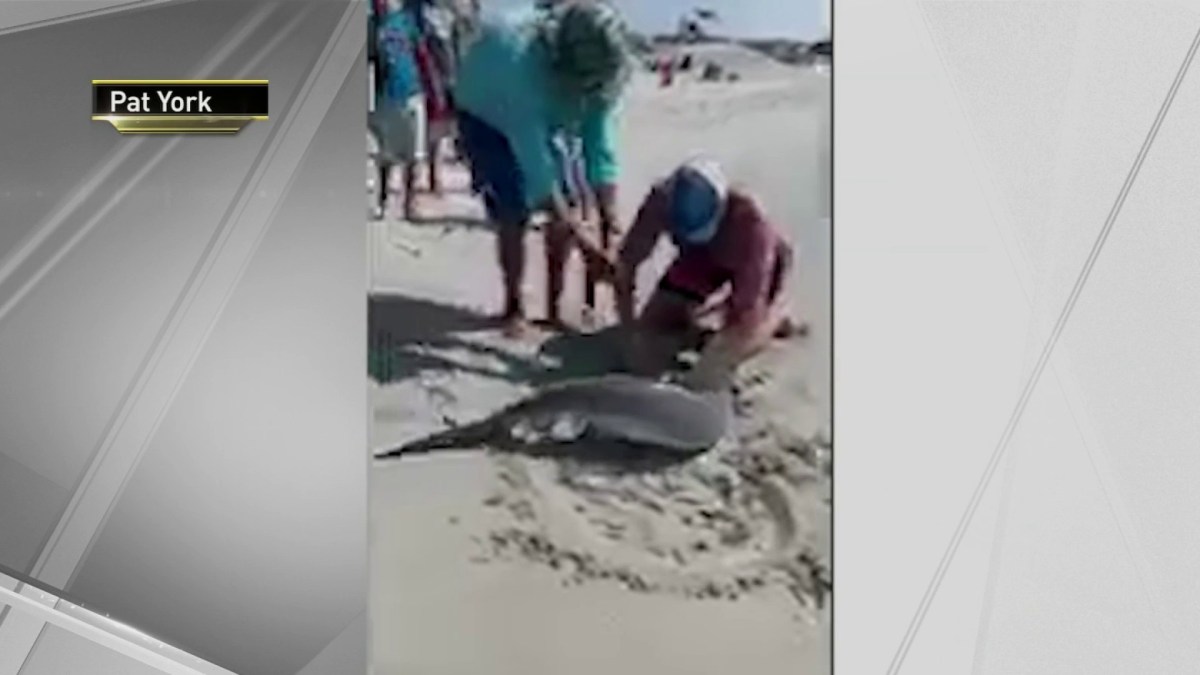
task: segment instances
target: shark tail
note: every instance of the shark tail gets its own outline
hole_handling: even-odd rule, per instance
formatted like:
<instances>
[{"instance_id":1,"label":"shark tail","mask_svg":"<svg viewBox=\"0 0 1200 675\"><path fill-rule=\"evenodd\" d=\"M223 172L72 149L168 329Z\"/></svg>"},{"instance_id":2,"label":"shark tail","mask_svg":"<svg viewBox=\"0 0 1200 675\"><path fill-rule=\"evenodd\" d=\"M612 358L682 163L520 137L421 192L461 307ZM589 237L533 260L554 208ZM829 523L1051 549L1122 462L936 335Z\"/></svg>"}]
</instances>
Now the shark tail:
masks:
<instances>
[{"instance_id":1,"label":"shark tail","mask_svg":"<svg viewBox=\"0 0 1200 675\"><path fill-rule=\"evenodd\" d=\"M406 455L423 454L443 450L465 449L483 444L489 436L491 429L491 425L486 423L478 423L461 427L453 428L438 432L409 442L392 449L373 455L377 459L389 459L398 458Z\"/></svg>"}]
</instances>

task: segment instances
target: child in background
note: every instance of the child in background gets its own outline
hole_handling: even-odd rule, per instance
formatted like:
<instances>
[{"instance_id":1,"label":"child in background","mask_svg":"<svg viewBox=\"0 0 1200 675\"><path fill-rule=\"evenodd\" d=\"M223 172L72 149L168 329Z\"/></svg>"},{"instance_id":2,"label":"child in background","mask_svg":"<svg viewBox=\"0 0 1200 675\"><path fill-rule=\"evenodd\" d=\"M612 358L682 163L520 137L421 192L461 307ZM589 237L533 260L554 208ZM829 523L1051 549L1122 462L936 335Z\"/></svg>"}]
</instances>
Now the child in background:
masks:
<instances>
[{"instance_id":1,"label":"child in background","mask_svg":"<svg viewBox=\"0 0 1200 675\"><path fill-rule=\"evenodd\" d=\"M396 167L401 171L404 202L403 210L405 219L413 218L413 196L415 180L414 165L422 148L425 122L419 75L415 57L415 48L418 36L414 21L401 0L392 0L385 15L378 18L378 56L384 71L384 75L379 100L370 118L370 127L378 142L379 197L373 216L377 220L384 217L391 190L391 174Z\"/></svg>"},{"instance_id":2,"label":"child in background","mask_svg":"<svg viewBox=\"0 0 1200 675\"><path fill-rule=\"evenodd\" d=\"M425 153L429 175L429 190L435 194L442 194L440 166L444 145L454 137L455 121L453 101L451 94L456 57L453 45L454 10L431 0L410 0L419 38L416 42L414 52L424 98L426 125L426 142Z\"/></svg>"},{"instance_id":3,"label":"child in background","mask_svg":"<svg viewBox=\"0 0 1200 675\"><path fill-rule=\"evenodd\" d=\"M664 54L660 56L656 66L659 73L659 77L660 87L665 88L669 87L673 84L674 78L675 60L669 55Z\"/></svg>"},{"instance_id":4,"label":"child in background","mask_svg":"<svg viewBox=\"0 0 1200 675\"><path fill-rule=\"evenodd\" d=\"M438 58L431 38L423 34L415 46L415 57L423 92L426 124L426 158L429 175L429 190L435 194L442 194L440 166L441 152L445 142L453 136L454 113L447 76Z\"/></svg>"},{"instance_id":5,"label":"child in background","mask_svg":"<svg viewBox=\"0 0 1200 675\"><path fill-rule=\"evenodd\" d=\"M382 78L382 72L378 55L378 19L380 12L378 0L368 0L367 41L367 55L369 72L372 93L370 101L371 109L367 112L372 112L379 97Z\"/></svg>"}]
</instances>

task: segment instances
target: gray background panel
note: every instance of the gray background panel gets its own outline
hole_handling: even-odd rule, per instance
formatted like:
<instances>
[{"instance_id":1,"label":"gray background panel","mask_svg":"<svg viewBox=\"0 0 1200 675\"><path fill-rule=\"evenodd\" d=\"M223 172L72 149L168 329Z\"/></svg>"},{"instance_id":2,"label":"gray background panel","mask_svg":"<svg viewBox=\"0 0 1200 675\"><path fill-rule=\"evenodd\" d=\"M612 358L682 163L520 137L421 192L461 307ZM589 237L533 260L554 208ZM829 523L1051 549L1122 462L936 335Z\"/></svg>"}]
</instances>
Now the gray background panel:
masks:
<instances>
[{"instance_id":1,"label":"gray background panel","mask_svg":"<svg viewBox=\"0 0 1200 675\"><path fill-rule=\"evenodd\" d=\"M161 671L55 626L48 626L21 670L21 675L65 675L71 673L86 673L90 675L159 675Z\"/></svg>"},{"instance_id":2,"label":"gray background panel","mask_svg":"<svg viewBox=\"0 0 1200 675\"><path fill-rule=\"evenodd\" d=\"M366 609L365 329L362 154L366 91L361 75L363 8L340 0L133 2L97 13L103 3L0 4L0 86L20 103L0 108L0 340L0 564L62 590L82 603L238 673L296 673L319 655L334 672L361 672L366 639L352 624ZM121 137L109 125L89 120L91 78L270 78L271 120L252 124L236 137ZM69 501L107 490L113 495L105 508L85 512L97 525L75 527L55 540L54 527L73 518ZM66 668L74 647L50 657L46 645L62 637L46 628L31 662Z\"/></svg>"},{"instance_id":3,"label":"gray background panel","mask_svg":"<svg viewBox=\"0 0 1200 675\"><path fill-rule=\"evenodd\" d=\"M295 673L325 645L311 636L334 637L360 612L365 587L366 493L364 389L360 365L365 362L361 285L364 248L343 233L361 220L362 184L355 181L353 199L343 193L339 176L361 167L361 130L341 121L360 106L362 82L349 83L327 119L267 236L70 590L143 625L154 625L187 641L178 646L244 673ZM270 638L281 650L264 653L263 642L243 639L247 634ZM347 333L362 336L353 349L339 348ZM173 610L180 605L197 609L188 613Z\"/></svg>"}]
</instances>

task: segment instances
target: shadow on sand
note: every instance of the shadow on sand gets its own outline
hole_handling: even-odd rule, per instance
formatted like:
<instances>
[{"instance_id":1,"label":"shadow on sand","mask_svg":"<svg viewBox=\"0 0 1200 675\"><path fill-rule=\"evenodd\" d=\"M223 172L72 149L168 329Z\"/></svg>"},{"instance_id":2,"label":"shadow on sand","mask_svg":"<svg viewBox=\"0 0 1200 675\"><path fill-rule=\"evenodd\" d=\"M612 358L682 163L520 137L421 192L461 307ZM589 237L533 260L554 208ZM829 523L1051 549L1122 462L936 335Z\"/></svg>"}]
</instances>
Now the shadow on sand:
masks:
<instances>
[{"instance_id":1,"label":"shadow on sand","mask_svg":"<svg viewBox=\"0 0 1200 675\"><path fill-rule=\"evenodd\" d=\"M541 388L557 382L587 380L620 371L620 331L614 327L591 333L562 333L549 336L536 350L510 351L499 337L495 321L470 310L406 296L388 295L369 298L370 376L380 384L395 383L431 373L463 373ZM410 458L433 453L483 451L564 460L589 470L622 474L652 472L686 461L701 451L637 443L589 435L567 442L522 442L500 432L496 424L511 408L492 413L487 419L458 424L376 455L379 460Z\"/></svg>"},{"instance_id":2,"label":"shadow on sand","mask_svg":"<svg viewBox=\"0 0 1200 675\"><path fill-rule=\"evenodd\" d=\"M589 334L577 333L556 333L543 342L535 355L506 349L498 337L490 343L480 338L482 334L498 332L496 320L468 309L401 295L377 295L369 298L368 319L368 373L379 384L395 383L429 372L469 373L519 384L539 386L562 380L597 376L620 371L619 336L615 327Z\"/></svg>"}]
</instances>

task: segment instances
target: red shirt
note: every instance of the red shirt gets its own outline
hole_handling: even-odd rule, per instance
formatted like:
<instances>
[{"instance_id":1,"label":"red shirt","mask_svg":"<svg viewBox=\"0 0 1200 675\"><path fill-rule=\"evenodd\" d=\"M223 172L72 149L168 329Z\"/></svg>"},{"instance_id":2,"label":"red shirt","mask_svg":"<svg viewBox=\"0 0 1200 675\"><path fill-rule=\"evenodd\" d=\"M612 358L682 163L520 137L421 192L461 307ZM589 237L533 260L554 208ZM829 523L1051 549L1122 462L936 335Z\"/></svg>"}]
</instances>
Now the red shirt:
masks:
<instances>
[{"instance_id":1,"label":"red shirt","mask_svg":"<svg viewBox=\"0 0 1200 675\"><path fill-rule=\"evenodd\" d=\"M791 258L792 249L753 198L739 190L730 190L725 213L712 240L703 245L681 247L666 276L671 285L700 297L708 297L728 284L730 291L727 307L727 322L755 321L762 318L782 278L780 274ZM620 254L620 263L630 269L636 268L649 257L660 238L670 232L669 188L664 181L654 187L641 206L633 225L624 240Z\"/></svg>"},{"instance_id":2,"label":"red shirt","mask_svg":"<svg viewBox=\"0 0 1200 675\"><path fill-rule=\"evenodd\" d=\"M444 79L428 42L428 38L423 37L417 42L414 54L426 102L426 115L430 121L439 121L451 118L453 112L449 101Z\"/></svg>"}]
</instances>

